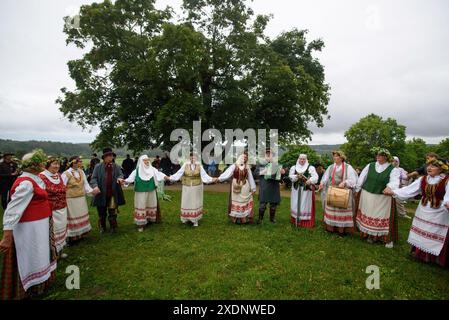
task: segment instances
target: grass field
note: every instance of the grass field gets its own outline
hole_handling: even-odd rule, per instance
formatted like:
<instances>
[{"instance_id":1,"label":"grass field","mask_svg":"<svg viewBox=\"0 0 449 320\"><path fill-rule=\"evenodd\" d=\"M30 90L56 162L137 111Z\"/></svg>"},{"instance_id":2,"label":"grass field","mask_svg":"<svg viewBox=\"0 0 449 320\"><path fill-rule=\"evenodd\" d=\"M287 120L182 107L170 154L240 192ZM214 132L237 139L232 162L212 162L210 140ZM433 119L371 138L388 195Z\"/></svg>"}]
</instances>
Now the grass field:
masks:
<instances>
[{"instance_id":1,"label":"grass field","mask_svg":"<svg viewBox=\"0 0 449 320\"><path fill-rule=\"evenodd\" d=\"M126 190L127 205L120 208L119 221L119 232L114 235L107 234L101 235L97 232L97 217L95 208L90 208L91 222L94 229L88 238L77 245L66 249L69 258L58 263L57 282L42 299L296 299L449 299L449 270L415 261L409 257L410 246L406 242L411 220L400 219L399 232L400 240L393 250L380 245L374 245L361 241L357 235L345 237L327 233L321 228L322 210L317 202L317 227L311 230L295 229L289 223L289 198L283 198L277 217L277 223L273 225L266 219L263 225L234 225L228 222L225 211L229 194L206 192L204 199L206 214L197 229L184 225L179 222L180 191L168 191L174 201L161 203L163 222L157 225L152 225L141 234L136 231L132 217L133 191ZM67 290L65 286L66 277L65 270L70 265L79 266L81 274L81 290ZM380 267L380 290L366 290L365 282L368 276L366 269L370 264Z\"/></svg>"}]
</instances>

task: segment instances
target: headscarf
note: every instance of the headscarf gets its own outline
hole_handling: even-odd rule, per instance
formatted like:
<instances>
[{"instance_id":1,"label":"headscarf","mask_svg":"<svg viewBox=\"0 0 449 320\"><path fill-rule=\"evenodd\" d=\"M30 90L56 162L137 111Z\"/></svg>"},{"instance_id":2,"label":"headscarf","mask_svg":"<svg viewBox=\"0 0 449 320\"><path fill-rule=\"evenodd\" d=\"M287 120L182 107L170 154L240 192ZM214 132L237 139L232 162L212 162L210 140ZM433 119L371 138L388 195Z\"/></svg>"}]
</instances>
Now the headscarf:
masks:
<instances>
[{"instance_id":1,"label":"headscarf","mask_svg":"<svg viewBox=\"0 0 449 320\"><path fill-rule=\"evenodd\" d=\"M297 162L295 166L297 172L303 173L308 168L309 164L308 159L306 154L300 154L298 158ZM300 158L306 158L306 161L304 165L301 165L299 161Z\"/></svg>"},{"instance_id":2,"label":"headscarf","mask_svg":"<svg viewBox=\"0 0 449 320\"><path fill-rule=\"evenodd\" d=\"M143 155L138 158L137 168L138 174L140 179L144 181L149 181L154 175L153 168L150 162L148 166L145 165L144 160L149 159L147 155Z\"/></svg>"},{"instance_id":3,"label":"headscarf","mask_svg":"<svg viewBox=\"0 0 449 320\"><path fill-rule=\"evenodd\" d=\"M400 164L400 160L396 155L395 157L394 155L393 160L397 161L398 165L399 168Z\"/></svg>"}]
</instances>

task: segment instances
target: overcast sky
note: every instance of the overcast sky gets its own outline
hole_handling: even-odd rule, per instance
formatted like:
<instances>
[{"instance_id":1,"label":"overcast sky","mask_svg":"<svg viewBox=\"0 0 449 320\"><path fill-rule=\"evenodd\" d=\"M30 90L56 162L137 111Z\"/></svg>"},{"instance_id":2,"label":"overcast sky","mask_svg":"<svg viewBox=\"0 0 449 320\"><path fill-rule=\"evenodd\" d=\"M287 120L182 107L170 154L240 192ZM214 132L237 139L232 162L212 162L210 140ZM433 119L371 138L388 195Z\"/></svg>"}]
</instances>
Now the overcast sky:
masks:
<instances>
[{"instance_id":1,"label":"overcast sky","mask_svg":"<svg viewBox=\"0 0 449 320\"><path fill-rule=\"evenodd\" d=\"M311 144L329 144L346 142L342 133L352 124L368 114L373 112L383 117L393 117L401 124L406 125L408 137L421 137L430 143L437 143L449 133L449 0L374 0L370 1L356 0L254 0L251 6L256 13L275 14L266 31L271 37L295 27L309 30L309 39L322 38L325 43L324 51L317 56L325 67L326 79L331 87L331 99L328 107L331 119L325 122L325 128L315 128ZM55 102L62 86L73 88L73 82L68 75L67 60L80 58L80 52L73 46L66 47L62 16L73 14L80 5L93 2L85 0L0 0L0 138L22 140L47 140L71 142L91 142L97 133L95 129L91 132L85 131L63 118ZM180 0L157 0L157 7L163 7L167 4L179 9Z\"/></svg>"}]
</instances>

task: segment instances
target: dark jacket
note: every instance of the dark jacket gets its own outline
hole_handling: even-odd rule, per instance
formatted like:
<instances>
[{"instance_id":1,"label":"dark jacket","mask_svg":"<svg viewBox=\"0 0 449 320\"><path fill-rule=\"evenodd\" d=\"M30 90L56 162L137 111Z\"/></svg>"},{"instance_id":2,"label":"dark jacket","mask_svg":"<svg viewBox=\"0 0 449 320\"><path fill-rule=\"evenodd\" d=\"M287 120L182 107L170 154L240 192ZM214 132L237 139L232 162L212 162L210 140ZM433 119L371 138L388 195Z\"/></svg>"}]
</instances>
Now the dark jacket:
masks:
<instances>
[{"instance_id":1,"label":"dark jacket","mask_svg":"<svg viewBox=\"0 0 449 320\"><path fill-rule=\"evenodd\" d=\"M93 198L92 205L102 207L106 206L107 201L106 196L106 179L105 164L101 163L95 166L90 183L91 187L94 188L98 186L101 191L101 193L97 195ZM112 190L115 200L119 206L125 204L125 201L123 191L121 187L117 182L117 178L123 178L123 174L120 168L116 163L112 163L113 168L112 179Z\"/></svg>"}]
</instances>

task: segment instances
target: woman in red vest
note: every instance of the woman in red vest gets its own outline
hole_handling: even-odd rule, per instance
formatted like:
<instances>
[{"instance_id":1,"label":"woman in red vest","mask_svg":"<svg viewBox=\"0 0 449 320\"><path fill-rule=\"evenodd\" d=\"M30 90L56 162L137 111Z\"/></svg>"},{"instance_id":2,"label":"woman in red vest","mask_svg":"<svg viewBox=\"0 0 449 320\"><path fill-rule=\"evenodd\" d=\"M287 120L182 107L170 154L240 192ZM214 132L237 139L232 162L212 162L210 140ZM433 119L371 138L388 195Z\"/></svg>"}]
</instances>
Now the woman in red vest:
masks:
<instances>
[{"instance_id":1,"label":"woman in red vest","mask_svg":"<svg viewBox=\"0 0 449 320\"><path fill-rule=\"evenodd\" d=\"M46 157L42 150L36 150L31 153L25 155L22 160L22 168L24 172L14 183L11 190L11 201L4 213L3 222L4 233L0 245L0 251L4 253L3 266L0 284L0 299L22 299L43 293L54 278L54 272L56 268L56 250L53 239L51 209L44 183L38 174L43 171Z\"/></svg>"},{"instance_id":2,"label":"woman in red vest","mask_svg":"<svg viewBox=\"0 0 449 320\"><path fill-rule=\"evenodd\" d=\"M49 157L45 166L46 170L40 173L39 177L44 181L48 195L50 204L52 211L53 227L55 244L58 254L62 258L66 258L67 254L61 252L66 245L68 219L67 218L66 184L66 183L59 172L60 166L59 159L55 157Z\"/></svg>"},{"instance_id":3,"label":"woman in red vest","mask_svg":"<svg viewBox=\"0 0 449 320\"><path fill-rule=\"evenodd\" d=\"M449 170L448 165L441 160L436 159L429 162L427 166L427 175L420 178L410 185L400 189L392 190L388 187L383 193L404 200L409 199L421 194L421 200L416 210L409 236L408 241L412 246L412 255L418 259L427 262L432 262L444 267L449 267L449 176L445 173Z\"/></svg>"}]
</instances>

